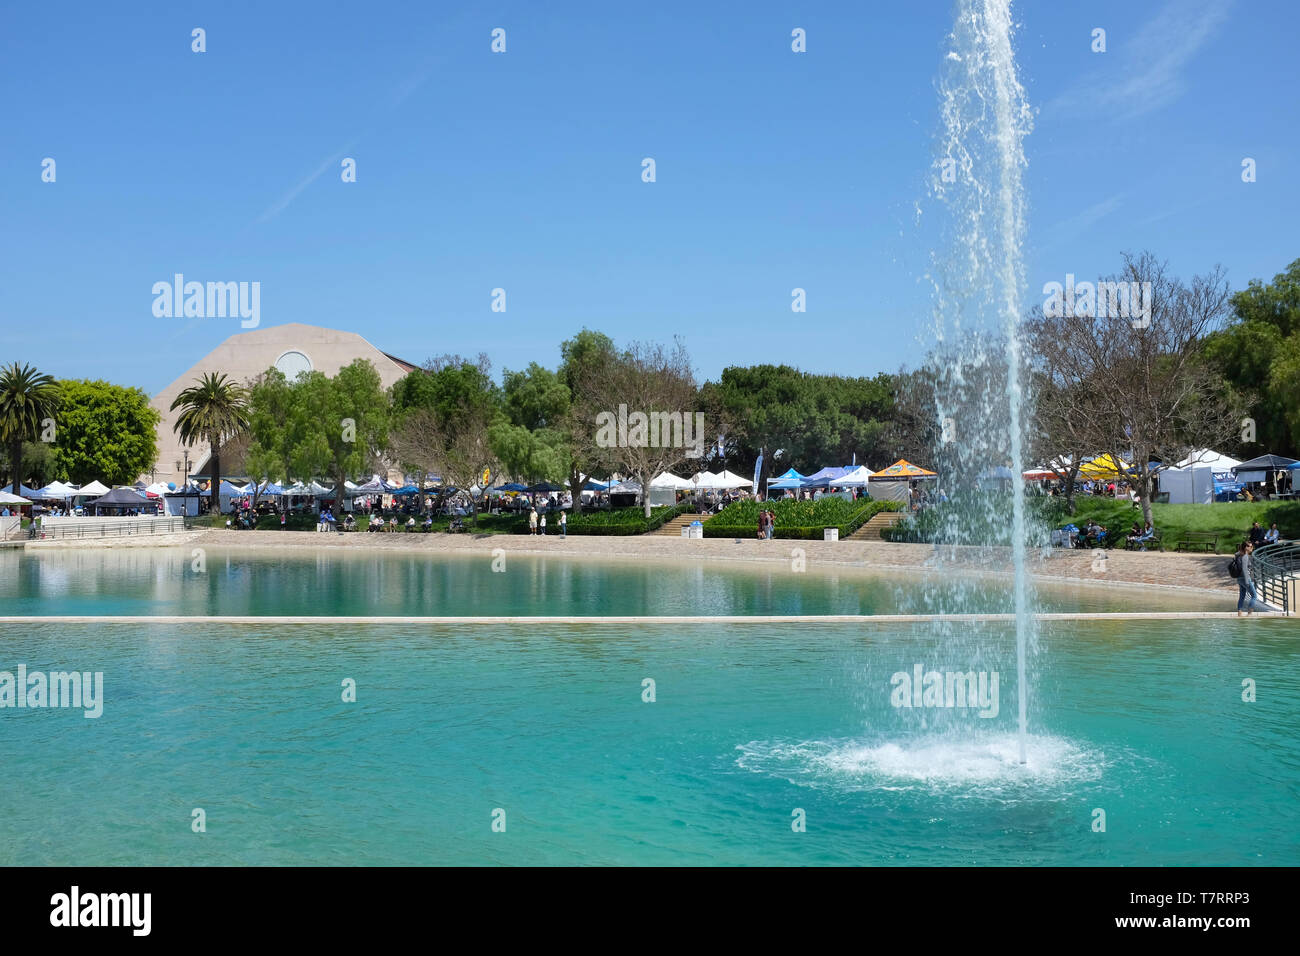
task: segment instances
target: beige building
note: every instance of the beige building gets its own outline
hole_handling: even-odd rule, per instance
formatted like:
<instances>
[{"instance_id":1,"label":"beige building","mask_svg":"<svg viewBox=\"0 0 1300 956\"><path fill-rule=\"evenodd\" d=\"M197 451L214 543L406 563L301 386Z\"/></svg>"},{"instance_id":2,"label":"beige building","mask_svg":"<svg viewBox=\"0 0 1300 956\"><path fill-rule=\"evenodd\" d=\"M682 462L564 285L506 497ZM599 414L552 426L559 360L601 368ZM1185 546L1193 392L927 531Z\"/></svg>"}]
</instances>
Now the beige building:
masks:
<instances>
[{"instance_id":1,"label":"beige building","mask_svg":"<svg viewBox=\"0 0 1300 956\"><path fill-rule=\"evenodd\" d=\"M157 428L158 457L155 470L143 476L142 480L181 484L185 475L203 471L210 448L204 441L184 449L173 429L175 414L169 409L177 396L206 372L224 373L236 381L248 383L274 365L291 380L303 371L318 371L331 376L358 358L367 358L375 367L385 388L418 367L380 350L357 334L297 323L290 323L234 334L155 396L150 403L162 416ZM188 452L189 468L185 467Z\"/></svg>"}]
</instances>

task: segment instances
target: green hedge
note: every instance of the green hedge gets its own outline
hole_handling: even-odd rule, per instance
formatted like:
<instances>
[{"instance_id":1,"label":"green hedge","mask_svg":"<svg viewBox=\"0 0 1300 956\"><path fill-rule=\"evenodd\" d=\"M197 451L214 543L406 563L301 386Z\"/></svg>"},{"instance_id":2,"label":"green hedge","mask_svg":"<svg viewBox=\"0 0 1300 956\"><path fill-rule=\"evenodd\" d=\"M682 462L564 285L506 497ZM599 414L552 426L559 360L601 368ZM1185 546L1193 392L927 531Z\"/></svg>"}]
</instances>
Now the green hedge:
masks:
<instances>
[{"instance_id":1,"label":"green hedge","mask_svg":"<svg viewBox=\"0 0 1300 956\"><path fill-rule=\"evenodd\" d=\"M661 506L652 508L650 519L645 519L643 506L584 512L580 515L570 516L567 531L568 535L637 535L652 532L669 520L687 512L690 505L681 504L673 506ZM553 515L548 518L547 534L558 534L557 518Z\"/></svg>"},{"instance_id":2,"label":"green hedge","mask_svg":"<svg viewBox=\"0 0 1300 956\"><path fill-rule=\"evenodd\" d=\"M838 528L840 538L848 537L878 512L900 510L901 502L879 501L864 498L851 502L838 497L827 497L816 500L782 500L762 503L749 499L736 502L704 521L704 536L718 538L753 538L757 535L759 511L765 509L773 511L775 518L774 538L808 540L823 539L826 528Z\"/></svg>"}]
</instances>

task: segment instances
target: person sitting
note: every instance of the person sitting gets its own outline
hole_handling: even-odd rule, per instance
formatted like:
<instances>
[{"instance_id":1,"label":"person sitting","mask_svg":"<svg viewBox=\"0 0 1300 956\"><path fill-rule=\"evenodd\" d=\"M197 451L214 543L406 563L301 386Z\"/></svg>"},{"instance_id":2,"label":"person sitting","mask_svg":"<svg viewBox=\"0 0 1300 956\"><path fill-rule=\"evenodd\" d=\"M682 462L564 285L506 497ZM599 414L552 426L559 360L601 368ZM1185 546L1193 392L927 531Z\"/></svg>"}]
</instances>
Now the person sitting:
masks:
<instances>
[{"instance_id":1,"label":"person sitting","mask_svg":"<svg viewBox=\"0 0 1300 956\"><path fill-rule=\"evenodd\" d=\"M1145 525L1144 529L1136 536L1131 536L1130 541L1135 544L1139 544L1139 550L1146 551L1145 545L1154 538L1154 527L1149 520Z\"/></svg>"},{"instance_id":2,"label":"person sitting","mask_svg":"<svg viewBox=\"0 0 1300 956\"><path fill-rule=\"evenodd\" d=\"M382 518L376 516L372 514L369 518L367 526L367 533L373 533L382 530Z\"/></svg>"},{"instance_id":3,"label":"person sitting","mask_svg":"<svg viewBox=\"0 0 1300 956\"><path fill-rule=\"evenodd\" d=\"M433 520L431 514L426 514L423 523L423 531L428 532L432 531Z\"/></svg>"},{"instance_id":4,"label":"person sitting","mask_svg":"<svg viewBox=\"0 0 1300 956\"><path fill-rule=\"evenodd\" d=\"M397 517L394 515L389 517L387 525L387 532L396 532L398 529Z\"/></svg>"},{"instance_id":5,"label":"person sitting","mask_svg":"<svg viewBox=\"0 0 1300 956\"><path fill-rule=\"evenodd\" d=\"M1255 521L1249 531L1248 538L1249 542L1256 548L1262 546L1265 542L1265 533L1258 521Z\"/></svg>"},{"instance_id":6,"label":"person sitting","mask_svg":"<svg viewBox=\"0 0 1300 956\"><path fill-rule=\"evenodd\" d=\"M405 526L407 532L413 531L416 526L416 521L413 515L407 519Z\"/></svg>"},{"instance_id":7,"label":"person sitting","mask_svg":"<svg viewBox=\"0 0 1300 956\"><path fill-rule=\"evenodd\" d=\"M1273 523L1268 531L1264 534L1264 540L1265 544L1270 544L1277 543L1280 539L1280 533L1276 523Z\"/></svg>"},{"instance_id":8,"label":"person sitting","mask_svg":"<svg viewBox=\"0 0 1300 956\"><path fill-rule=\"evenodd\" d=\"M346 516L344 524L345 530L354 532L356 523L354 515L349 512Z\"/></svg>"}]
</instances>

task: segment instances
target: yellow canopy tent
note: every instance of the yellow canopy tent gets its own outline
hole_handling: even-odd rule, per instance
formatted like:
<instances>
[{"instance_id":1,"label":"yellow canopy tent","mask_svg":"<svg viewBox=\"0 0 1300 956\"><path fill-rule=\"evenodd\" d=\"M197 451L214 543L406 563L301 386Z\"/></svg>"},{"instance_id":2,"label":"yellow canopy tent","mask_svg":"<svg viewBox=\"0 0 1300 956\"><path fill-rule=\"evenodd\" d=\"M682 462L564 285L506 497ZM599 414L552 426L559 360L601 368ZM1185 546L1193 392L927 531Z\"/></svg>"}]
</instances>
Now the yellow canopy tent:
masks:
<instances>
[{"instance_id":1,"label":"yellow canopy tent","mask_svg":"<svg viewBox=\"0 0 1300 956\"><path fill-rule=\"evenodd\" d=\"M1082 464L1079 473L1080 477L1087 480L1106 480L1118 478L1126 474L1130 466L1121 459L1117 460L1109 454L1104 454Z\"/></svg>"}]
</instances>

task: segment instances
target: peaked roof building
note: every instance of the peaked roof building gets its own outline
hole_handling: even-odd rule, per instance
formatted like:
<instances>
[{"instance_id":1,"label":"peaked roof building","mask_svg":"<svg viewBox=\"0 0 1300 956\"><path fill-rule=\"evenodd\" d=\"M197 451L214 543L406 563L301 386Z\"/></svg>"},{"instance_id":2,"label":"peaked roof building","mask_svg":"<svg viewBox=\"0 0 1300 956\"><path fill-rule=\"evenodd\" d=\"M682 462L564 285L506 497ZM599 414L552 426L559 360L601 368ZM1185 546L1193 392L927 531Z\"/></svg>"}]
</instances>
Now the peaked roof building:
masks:
<instances>
[{"instance_id":1,"label":"peaked roof building","mask_svg":"<svg viewBox=\"0 0 1300 956\"><path fill-rule=\"evenodd\" d=\"M179 486L187 473L194 474L206 464L210 449L204 441L188 448L188 473L185 464L187 451L173 430L176 413L171 411L171 405L178 395L206 372L223 373L236 382L248 383L274 365L291 380L304 371L318 371L331 376L358 358L368 359L376 368L384 387L388 387L418 367L378 349L358 334L298 323L287 323L234 334L152 398L150 405L162 416L157 428L158 455L155 470L141 477L147 481L174 482Z\"/></svg>"}]
</instances>

